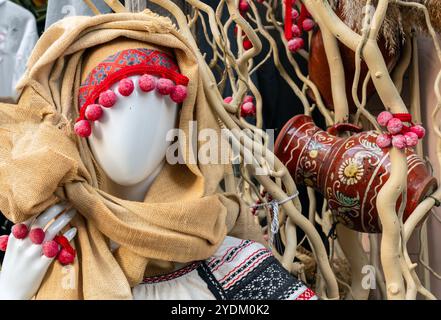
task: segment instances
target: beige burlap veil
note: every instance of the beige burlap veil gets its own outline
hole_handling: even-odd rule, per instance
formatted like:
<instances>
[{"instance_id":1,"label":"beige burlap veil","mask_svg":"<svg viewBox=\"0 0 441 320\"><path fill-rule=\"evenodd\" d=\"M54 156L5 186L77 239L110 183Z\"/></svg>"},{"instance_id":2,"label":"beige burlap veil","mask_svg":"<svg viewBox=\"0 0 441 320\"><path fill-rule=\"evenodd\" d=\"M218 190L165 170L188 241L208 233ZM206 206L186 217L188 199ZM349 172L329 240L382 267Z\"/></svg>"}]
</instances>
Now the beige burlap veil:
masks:
<instances>
[{"instance_id":1,"label":"beige burlap veil","mask_svg":"<svg viewBox=\"0 0 441 320\"><path fill-rule=\"evenodd\" d=\"M182 106L179 127L189 135L189 121L196 120L199 129L218 127L207 102L194 53L186 40L168 19L147 11L135 14L127 13L101 15L93 17L75 17L64 19L47 30L38 42L28 63L28 68L21 85L23 92L18 104L0 104L0 210L12 221L19 222L39 213L61 199L70 202L80 213L71 223L79 229L75 241L78 257L72 267L64 268L57 262L52 265L36 297L42 299L131 299L131 290L146 274L158 272L159 261L187 262L208 258L218 247L227 233L244 238L260 239L260 234L254 222L235 196L215 195L216 190L223 175L223 167L218 165L166 165L148 192L145 202L136 202L120 199L107 193L107 180L94 160L87 143L73 134L73 121L78 115L77 96L82 66L82 59L87 50L121 37L167 48L174 53L182 74L189 78L188 97ZM109 251L109 238L122 246L114 252ZM184 149L187 160L191 149L187 144Z\"/></svg>"}]
</instances>

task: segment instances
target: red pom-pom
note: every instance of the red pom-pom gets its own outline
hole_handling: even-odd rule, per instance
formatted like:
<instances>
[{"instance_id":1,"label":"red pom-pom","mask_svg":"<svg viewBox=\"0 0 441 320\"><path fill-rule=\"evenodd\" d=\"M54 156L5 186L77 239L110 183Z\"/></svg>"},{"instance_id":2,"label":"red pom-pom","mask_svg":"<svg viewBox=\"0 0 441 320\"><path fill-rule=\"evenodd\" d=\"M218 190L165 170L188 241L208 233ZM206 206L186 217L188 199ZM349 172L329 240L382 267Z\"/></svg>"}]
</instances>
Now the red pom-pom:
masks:
<instances>
[{"instance_id":1,"label":"red pom-pom","mask_svg":"<svg viewBox=\"0 0 441 320\"><path fill-rule=\"evenodd\" d=\"M74 124L74 130L78 136L79 135L81 137L88 137L90 136L92 131L91 128L89 121L85 120L81 120Z\"/></svg>"},{"instance_id":2,"label":"red pom-pom","mask_svg":"<svg viewBox=\"0 0 441 320\"><path fill-rule=\"evenodd\" d=\"M414 133L418 136L419 139L422 139L425 135L425 128L423 126L419 125L415 125L410 128L410 131Z\"/></svg>"},{"instance_id":3,"label":"red pom-pom","mask_svg":"<svg viewBox=\"0 0 441 320\"><path fill-rule=\"evenodd\" d=\"M399 134L398 135L394 135L392 138L392 145L397 148L399 149L403 149L407 147L406 139L403 135Z\"/></svg>"},{"instance_id":4,"label":"red pom-pom","mask_svg":"<svg viewBox=\"0 0 441 320\"><path fill-rule=\"evenodd\" d=\"M299 16L300 15L298 11L296 9L292 9L291 16L292 16L292 20L296 20Z\"/></svg>"},{"instance_id":5,"label":"red pom-pom","mask_svg":"<svg viewBox=\"0 0 441 320\"><path fill-rule=\"evenodd\" d=\"M173 81L169 79L165 78L161 78L157 81L157 85L156 88L157 92L161 94L162 95L168 95L173 91L174 87L175 86Z\"/></svg>"},{"instance_id":6,"label":"red pom-pom","mask_svg":"<svg viewBox=\"0 0 441 320\"><path fill-rule=\"evenodd\" d=\"M28 234L28 228L25 224L21 223L13 226L12 231L12 233L16 239L25 239Z\"/></svg>"},{"instance_id":7,"label":"red pom-pom","mask_svg":"<svg viewBox=\"0 0 441 320\"><path fill-rule=\"evenodd\" d=\"M4 251L6 251L9 238L9 236L7 235L3 235L1 236L0 237L0 251L6 252Z\"/></svg>"},{"instance_id":8,"label":"red pom-pom","mask_svg":"<svg viewBox=\"0 0 441 320\"><path fill-rule=\"evenodd\" d=\"M239 4L239 8L241 12L245 12L249 10L250 6L247 0L240 0Z\"/></svg>"},{"instance_id":9,"label":"red pom-pom","mask_svg":"<svg viewBox=\"0 0 441 320\"><path fill-rule=\"evenodd\" d=\"M177 103L181 103L186 99L187 95L187 89L185 86L181 85L176 85L170 95L170 97L173 101Z\"/></svg>"},{"instance_id":10,"label":"red pom-pom","mask_svg":"<svg viewBox=\"0 0 441 320\"><path fill-rule=\"evenodd\" d=\"M314 27L315 26L315 22L311 19L307 18L308 19L305 19L302 23L303 30L307 31L307 32L312 30Z\"/></svg>"},{"instance_id":11,"label":"red pom-pom","mask_svg":"<svg viewBox=\"0 0 441 320\"><path fill-rule=\"evenodd\" d=\"M250 102L246 102L248 103L244 103L241 107L241 116L243 117L255 115L256 111L256 108L254 104Z\"/></svg>"},{"instance_id":12,"label":"red pom-pom","mask_svg":"<svg viewBox=\"0 0 441 320\"><path fill-rule=\"evenodd\" d=\"M294 53L301 49L304 45L304 40L301 38L299 36L288 41L288 48L290 51L290 52Z\"/></svg>"},{"instance_id":13,"label":"red pom-pom","mask_svg":"<svg viewBox=\"0 0 441 320\"><path fill-rule=\"evenodd\" d=\"M417 145L418 143L418 137L416 133L412 132L406 132L404 135L404 136L406 139L406 143L408 147L413 147Z\"/></svg>"},{"instance_id":14,"label":"red pom-pom","mask_svg":"<svg viewBox=\"0 0 441 320\"><path fill-rule=\"evenodd\" d=\"M388 123L393 117L393 116L390 112L386 111L382 111L377 117L377 121L381 126L386 127Z\"/></svg>"},{"instance_id":15,"label":"red pom-pom","mask_svg":"<svg viewBox=\"0 0 441 320\"><path fill-rule=\"evenodd\" d=\"M74 255L65 249L63 247L59 253L57 258L59 262L63 265L67 265L73 263L75 258L75 255Z\"/></svg>"},{"instance_id":16,"label":"red pom-pom","mask_svg":"<svg viewBox=\"0 0 441 320\"><path fill-rule=\"evenodd\" d=\"M377 145L381 148L386 148L391 146L392 140L390 136L391 135L385 134L381 134L377 137L376 141Z\"/></svg>"},{"instance_id":17,"label":"red pom-pom","mask_svg":"<svg viewBox=\"0 0 441 320\"><path fill-rule=\"evenodd\" d=\"M252 48L253 47L252 43L249 39L245 39L243 42L243 48L246 50L248 50Z\"/></svg>"},{"instance_id":18,"label":"red pom-pom","mask_svg":"<svg viewBox=\"0 0 441 320\"><path fill-rule=\"evenodd\" d=\"M292 31L292 36L295 38L300 37L301 33L301 30L297 25L293 24L291 29Z\"/></svg>"},{"instance_id":19,"label":"red pom-pom","mask_svg":"<svg viewBox=\"0 0 441 320\"><path fill-rule=\"evenodd\" d=\"M145 92L149 92L154 90L156 87L156 79L154 76L147 74L145 74L141 76L138 81L140 89Z\"/></svg>"},{"instance_id":20,"label":"red pom-pom","mask_svg":"<svg viewBox=\"0 0 441 320\"><path fill-rule=\"evenodd\" d=\"M102 116L103 114L103 110L101 106L102 105L96 104L90 104L92 105L88 105L85 111L85 116L88 120L93 121L99 120Z\"/></svg>"},{"instance_id":21,"label":"red pom-pom","mask_svg":"<svg viewBox=\"0 0 441 320\"><path fill-rule=\"evenodd\" d=\"M51 258L52 258L56 257L59 251L59 245L53 240L45 242L42 246L43 252L43 253L46 257Z\"/></svg>"},{"instance_id":22,"label":"red pom-pom","mask_svg":"<svg viewBox=\"0 0 441 320\"><path fill-rule=\"evenodd\" d=\"M121 80L118 85L118 90L121 95L126 96L130 96L134 89L134 84L132 80L127 78Z\"/></svg>"},{"instance_id":23,"label":"red pom-pom","mask_svg":"<svg viewBox=\"0 0 441 320\"><path fill-rule=\"evenodd\" d=\"M244 97L243 102L244 103L251 102L251 104L254 100L253 96L248 95Z\"/></svg>"},{"instance_id":24,"label":"red pom-pom","mask_svg":"<svg viewBox=\"0 0 441 320\"><path fill-rule=\"evenodd\" d=\"M45 233L43 229L41 228L33 228L29 233L29 237L31 241L35 244L39 244L38 245L43 243L45 237Z\"/></svg>"},{"instance_id":25,"label":"red pom-pom","mask_svg":"<svg viewBox=\"0 0 441 320\"><path fill-rule=\"evenodd\" d=\"M393 118L388 121L387 126L388 131L392 134L397 134L401 132L403 128L403 124L402 121L396 118Z\"/></svg>"},{"instance_id":26,"label":"red pom-pom","mask_svg":"<svg viewBox=\"0 0 441 320\"><path fill-rule=\"evenodd\" d=\"M223 101L228 104L230 104L232 102L233 98L230 96L225 98L224 99Z\"/></svg>"},{"instance_id":27,"label":"red pom-pom","mask_svg":"<svg viewBox=\"0 0 441 320\"><path fill-rule=\"evenodd\" d=\"M116 103L117 99L117 95L111 90L107 90L99 94L100 95L98 101L99 104L106 108L110 108L111 107Z\"/></svg>"}]
</instances>

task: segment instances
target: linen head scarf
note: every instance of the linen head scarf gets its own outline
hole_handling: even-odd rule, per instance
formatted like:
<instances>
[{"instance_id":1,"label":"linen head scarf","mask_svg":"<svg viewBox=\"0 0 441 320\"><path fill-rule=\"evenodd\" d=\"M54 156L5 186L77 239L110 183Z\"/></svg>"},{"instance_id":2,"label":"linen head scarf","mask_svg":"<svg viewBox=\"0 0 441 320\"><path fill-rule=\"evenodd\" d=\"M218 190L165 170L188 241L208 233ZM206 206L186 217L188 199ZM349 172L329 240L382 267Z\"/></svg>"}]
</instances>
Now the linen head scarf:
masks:
<instances>
[{"instance_id":1,"label":"linen head scarf","mask_svg":"<svg viewBox=\"0 0 441 320\"><path fill-rule=\"evenodd\" d=\"M149 11L141 13L106 14L93 17L72 17L60 21L47 30L39 40L28 63L28 69L21 83L23 93L17 105L0 104L0 210L12 221L19 222L38 214L60 200L67 200L79 213L71 223L79 229L75 244L78 254L73 266L63 267L57 262L53 263L42 284L36 298L49 299L131 299L131 287L139 283L145 273L157 272L158 261L183 263L208 258L222 242L226 234L261 241L260 233L250 214L233 194L227 196L216 194L225 167L216 164L200 165L188 162L191 152L198 153L185 141L180 141L186 163L182 165L166 165L151 187L144 202L127 201L111 195L108 179L94 160L86 139L80 138L73 133L73 125L78 116L78 94L83 66L83 59L90 49L122 38L166 48L175 56L181 73L189 79L188 92L180 113L179 126L188 136L190 132L189 121L197 121L198 129L211 128L219 129L206 99L195 55L186 38L181 35L168 18L158 16ZM114 252L109 250L109 238L121 246Z\"/></svg>"}]
</instances>

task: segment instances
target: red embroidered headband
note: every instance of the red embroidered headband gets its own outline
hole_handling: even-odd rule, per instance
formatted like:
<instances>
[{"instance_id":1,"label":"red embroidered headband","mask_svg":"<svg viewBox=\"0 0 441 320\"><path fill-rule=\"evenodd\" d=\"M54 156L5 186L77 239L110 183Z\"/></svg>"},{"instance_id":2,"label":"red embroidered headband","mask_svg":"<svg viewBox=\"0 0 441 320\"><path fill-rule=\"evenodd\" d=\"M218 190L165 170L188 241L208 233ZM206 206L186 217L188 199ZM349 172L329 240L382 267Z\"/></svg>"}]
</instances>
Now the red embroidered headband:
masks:
<instances>
[{"instance_id":1,"label":"red embroidered headband","mask_svg":"<svg viewBox=\"0 0 441 320\"><path fill-rule=\"evenodd\" d=\"M137 75L141 76L138 81L138 85L141 90L145 92L149 92L155 90L162 95L169 95L172 100L177 103L181 103L186 99L189 79L183 75L179 73L179 68L176 62L170 55L156 50L139 48L137 49L127 49L110 56L97 65L89 74L79 88L79 97L80 115L76 122L74 129L77 134L82 137L89 137L92 131L91 122L99 120L103 113L103 108L110 108L116 103L117 95L109 88L119 80L118 91L122 96L129 96L133 91L135 87L134 82L127 77Z\"/></svg>"}]
</instances>

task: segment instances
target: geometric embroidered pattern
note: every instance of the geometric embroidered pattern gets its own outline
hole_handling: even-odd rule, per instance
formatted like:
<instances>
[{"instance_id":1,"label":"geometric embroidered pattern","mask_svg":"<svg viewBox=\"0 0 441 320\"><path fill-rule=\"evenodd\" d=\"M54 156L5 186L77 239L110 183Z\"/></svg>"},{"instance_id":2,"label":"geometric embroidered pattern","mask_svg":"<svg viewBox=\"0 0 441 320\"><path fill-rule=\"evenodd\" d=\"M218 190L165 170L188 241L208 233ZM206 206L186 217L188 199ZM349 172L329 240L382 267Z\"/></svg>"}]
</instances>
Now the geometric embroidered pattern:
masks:
<instances>
[{"instance_id":1,"label":"geometric embroidered pattern","mask_svg":"<svg viewBox=\"0 0 441 320\"><path fill-rule=\"evenodd\" d=\"M306 286L287 272L273 256L271 256L263 262L249 274L234 285L230 289L226 290L227 295L234 300L278 300L295 299L307 290Z\"/></svg>"},{"instance_id":2,"label":"geometric embroidered pattern","mask_svg":"<svg viewBox=\"0 0 441 320\"><path fill-rule=\"evenodd\" d=\"M187 86L190 79L179 73L179 68L174 58L167 54L156 50L141 48L136 49L129 49L118 52L108 57L95 67L80 86L79 90L78 99L80 110L80 119L84 119L84 112L86 107L91 104L96 103L100 93L110 88L116 82L127 77L137 75L148 74L172 80L176 84Z\"/></svg>"},{"instance_id":3,"label":"geometric embroidered pattern","mask_svg":"<svg viewBox=\"0 0 441 320\"><path fill-rule=\"evenodd\" d=\"M306 290L297 297L296 300L310 300L315 297L317 296L315 294L311 289L307 288L307 290Z\"/></svg>"},{"instance_id":4,"label":"geometric embroidered pattern","mask_svg":"<svg viewBox=\"0 0 441 320\"><path fill-rule=\"evenodd\" d=\"M164 275L157 276L151 277L147 277L143 279L143 283L157 283L170 280L175 279L187 274L196 269L200 266L202 262L198 261L191 264L174 272Z\"/></svg>"},{"instance_id":5,"label":"geometric embroidered pattern","mask_svg":"<svg viewBox=\"0 0 441 320\"><path fill-rule=\"evenodd\" d=\"M243 240L227 237L225 246L217 251L215 256L203 262L198 262L168 275L144 279L144 284L155 283L175 279L197 268L199 278L203 281L216 299L223 300L311 300L318 299L314 292L306 287L303 283L287 272L267 248L260 244L249 240Z\"/></svg>"}]
</instances>

